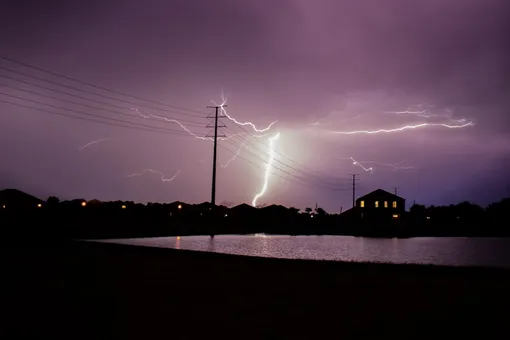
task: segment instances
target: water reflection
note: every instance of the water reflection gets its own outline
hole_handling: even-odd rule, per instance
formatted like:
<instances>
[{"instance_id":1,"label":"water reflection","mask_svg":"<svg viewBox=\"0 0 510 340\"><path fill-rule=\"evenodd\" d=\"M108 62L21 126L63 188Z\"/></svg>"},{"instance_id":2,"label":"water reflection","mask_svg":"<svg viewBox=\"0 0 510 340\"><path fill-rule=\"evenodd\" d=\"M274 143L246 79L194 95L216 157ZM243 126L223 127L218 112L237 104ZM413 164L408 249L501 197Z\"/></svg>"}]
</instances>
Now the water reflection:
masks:
<instances>
[{"instance_id":1,"label":"water reflection","mask_svg":"<svg viewBox=\"0 0 510 340\"><path fill-rule=\"evenodd\" d=\"M116 240L107 240L102 242L109 242L214 252L253 256L298 259L334 260L341 261L374 262L413 263L468 266L472 265L483 266L510 267L510 239L486 238L422 238L400 239L379 239L343 236L273 236L261 235L253 236L230 235L226 236L215 236L214 238L197 236Z\"/></svg>"}]
</instances>

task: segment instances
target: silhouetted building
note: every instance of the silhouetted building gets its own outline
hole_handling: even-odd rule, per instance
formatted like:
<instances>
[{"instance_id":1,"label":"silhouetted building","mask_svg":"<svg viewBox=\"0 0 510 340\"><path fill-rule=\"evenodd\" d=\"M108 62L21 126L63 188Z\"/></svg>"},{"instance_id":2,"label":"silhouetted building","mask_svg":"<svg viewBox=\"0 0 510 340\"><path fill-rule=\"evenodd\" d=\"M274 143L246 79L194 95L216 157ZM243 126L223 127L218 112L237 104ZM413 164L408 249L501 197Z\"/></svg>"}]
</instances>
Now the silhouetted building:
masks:
<instances>
[{"instance_id":1,"label":"silhouetted building","mask_svg":"<svg viewBox=\"0 0 510 340\"><path fill-rule=\"evenodd\" d=\"M33 196L18 190L14 189L6 189L0 191L0 209L29 209L34 208L41 207L44 203L43 201Z\"/></svg>"},{"instance_id":2,"label":"silhouetted building","mask_svg":"<svg viewBox=\"0 0 510 340\"><path fill-rule=\"evenodd\" d=\"M374 221L379 222L391 220L397 220L401 218L405 215L405 199L381 189L378 189L360 197L356 201L356 206L343 212L341 216L344 221Z\"/></svg>"},{"instance_id":3,"label":"silhouetted building","mask_svg":"<svg viewBox=\"0 0 510 340\"><path fill-rule=\"evenodd\" d=\"M245 203L243 203L238 205L231 208L229 214L233 217L238 218L251 218L255 216L257 212L257 208L256 208Z\"/></svg>"},{"instance_id":4,"label":"silhouetted building","mask_svg":"<svg viewBox=\"0 0 510 340\"><path fill-rule=\"evenodd\" d=\"M405 212L405 199L396 195L381 189L379 189L360 197L356 201L356 209L361 219L399 219Z\"/></svg>"}]
</instances>

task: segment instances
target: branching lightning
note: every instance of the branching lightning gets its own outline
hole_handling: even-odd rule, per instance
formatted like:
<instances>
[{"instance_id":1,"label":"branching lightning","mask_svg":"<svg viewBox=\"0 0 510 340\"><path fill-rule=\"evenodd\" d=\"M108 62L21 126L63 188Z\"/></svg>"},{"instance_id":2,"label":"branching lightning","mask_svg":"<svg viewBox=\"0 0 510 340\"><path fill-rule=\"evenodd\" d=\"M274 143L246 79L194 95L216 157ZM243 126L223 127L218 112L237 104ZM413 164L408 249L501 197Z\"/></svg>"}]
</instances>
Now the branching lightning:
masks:
<instances>
[{"instance_id":1,"label":"branching lightning","mask_svg":"<svg viewBox=\"0 0 510 340\"><path fill-rule=\"evenodd\" d=\"M364 164L370 163L371 164L375 164L381 166L393 168L395 170L407 170L414 169L414 167L412 166L407 166L401 165L406 162L405 160L400 162L392 164L388 163L381 163L374 161L363 161Z\"/></svg>"},{"instance_id":2,"label":"branching lightning","mask_svg":"<svg viewBox=\"0 0 510 340\"><path fill-rule=\"evenodd\" d=\"M229 115L228 114L225 108L227 103L227 99L222 93L222 103L219 105L213 101L214 106L219 106L221 111L221 115L225 117L236 124L240 126L250 126L255 132L262 133L267 131L278 121L274 121L270 123L267 127L261 129L257 128L255 124L249 121L246 122L242 122L237 120Z\"/></svg>"},{"instance_id":3,"label":"branching lightning","mask_svg":"<svg viewBox=\"0 0 510 340\"><path fill-rule=\"evenodd\" d=\"M136 176L140 176L148 172L160 175L161 177L161 181L164 182L170 182L174 180L178 175L180 172L180 170L177 171L172 177L166 178L164 173L151 169L145 169L138 173L134 173L127 176L129 178L135 177Z\"/></svg>"},{"instance_id":4,"label":"branching lightning","mask_svg":"<svg viewBox=\"0 0 510 340\"><path fill-rule=\"evenodd\" d=\"M373 168L372 167L368 167L368 168L363 166L362 164L351 157L350 156L350 160L354 163L351 163L355 166L357 166L364 170L366 172L373 172Z\"/></svg>"},{"instance_id":5,"label":"branching lightning","mask_svg":"<svg viewBox=\"0 0 510 340\"><path fill-rule=\"evenodd\" d=\"M398 170L407 170L414 169L414 167L401 165L407 161L403 160L403 161L396 163L383 163L375 161L358 161L356 160L352 157L349 157L345 158L339 158L343 160L348 160L352 161L352 166L357 166L364 170L364 171L373 173L376 170L372 167L367 167L363 164L374 164L379 166L393 168L391 169Z\"/></svg>"},{"instance_id":6,"label":"branching lightning","mask_svg":"<svg viewBox=\"0 0 510 340\"><path fill-rule=\"evenodd\" d=\"M136 112L143 118L148 119L153 118L177 124L186 132L197 139L204 140L214 141L214 137L209 137L199 136L188 129L184 124L179 121L175 119L157 115L151 113L147 114L143 114L139 109L135 108L130 109ZM229 136L223 137L218 137L218 140L228 140L233 137L242 135L245 133L237 133Z\"/></svg>"},{"instance_id":7,"label":"branching lightning","mask_svg":"<svg viewBox=\"0 0 510 340\"><path fill-rule=\"evenodd\" d=\"M452 110L448 109L444 109L445 113L432 113L429 109L417 110L413 110L413 107L418 108L423 106L421 103L420 105L416 105L402 111L383 111L384 113L389 114L400 116L416 116L428 119L429 118L446 118L450 121L458 124L462 124L466 122L466 119L454 119Z\"/></svg>"},{"instance_id":8,"label":"branching lightning","mask_svg":"<svg viewBox=\"0 0 510 340\"><path fill-rule=\"evenodd\" d=\"M257 200L264 195L267 189L268 184L270 175L274 160L275 153L274 146L274 142L278 140L280 136L279 132L272 137L268 138L269 144L269 152L268 161L266 165L266 169L264 175L264 182L262 188L259 193L257 193L254 197L252 201L252 204L255 208L257 205Z\"/></svg>"},{"instance_id":9,"label":"branching lightning","mask_svg":"<svg viewBox=\"0 0 510 340\"><path fill-rule=\"evenodd\" d=\"M112 138L103 138L95 140L94 140L84 145L79 148L78 147L78 151L81 151L90 146L96 144L110 140L114 139Z\"/></svg>"},{"instance_id":10,"label":"branching lightning","mask_svg":"<svg viewBox=\"0 0 510 340\"><path fill-rule=\"evenodd\" d=\"M411 130L423 128L428 127L442 127L446 128L453 129L463 128L476 125L470 121L463 124L458 125L454 125L441 123L424 123L413 125L406 125L401 127L390 129L366 130L341 131L329 131L330 133L344 135L367 134L372 134L391 133L403 131L407 130Z\"/></svg>"}]
</instances>

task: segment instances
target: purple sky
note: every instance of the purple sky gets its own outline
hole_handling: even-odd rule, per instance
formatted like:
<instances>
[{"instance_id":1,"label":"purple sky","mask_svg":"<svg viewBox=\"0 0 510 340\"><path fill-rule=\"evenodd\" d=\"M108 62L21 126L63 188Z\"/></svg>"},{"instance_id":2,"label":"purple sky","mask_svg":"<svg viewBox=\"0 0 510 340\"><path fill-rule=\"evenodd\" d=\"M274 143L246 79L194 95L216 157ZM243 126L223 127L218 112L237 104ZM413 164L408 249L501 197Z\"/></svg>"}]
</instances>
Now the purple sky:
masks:
<instances>
[{"instance_id":1,"label":"purple sky","mask_svg":"<svg viewBox=\"0 0 510 340\"><path fill-rule=\"evenodd\" d=\"M205 0L39 1L3 0L0 16L1 55L95 85L192 110L185 111L107 92L0 59L0 170L0 188L15 187L45 199L52 194L64 199L75 198L110 200L203 202L210 199L212 143L185 134L179 125L152 117L143 119L134 111L184 120L192 132L202 137L209 133L206 106L221 102L222 90L228 100L227 114L241 122L253 122L259 130L278 120L261 138L249 125L241 128L225 117L223 134L244 133L218 144L217 203L250 203L263 186L265 166L269 156L267 139L279 132L281 137L274 142L275 158L265 194L257 200L257 204L282 204L303 208L317 203L331 213L351 207L350 173L359 173L358 190L360 195L378 188L399 192L411 205L413 200L423 204L448 204L468 200L484 205L508 195L510 167L510 46L508 42L510 2L503 0L346 0L342 1L300 0ZM133 123L133 129L68 118L84 113ZM334 132L371 131L396 128L425 123L433 125L393 132L343 134ZM63 116L2 103L6 101L67 115ZM145 132L143 125L155 126L170 133ZM242 145L238 158L222 168ZM366 171L352 162L351 158L374 171ZM81 113L59 109L45 104L67 108ZM435 124L466 127L453 129ZM51 80L53 85L32 77ZM422 115L399 113L408 110Z\"/></svg>"}]
</instances>

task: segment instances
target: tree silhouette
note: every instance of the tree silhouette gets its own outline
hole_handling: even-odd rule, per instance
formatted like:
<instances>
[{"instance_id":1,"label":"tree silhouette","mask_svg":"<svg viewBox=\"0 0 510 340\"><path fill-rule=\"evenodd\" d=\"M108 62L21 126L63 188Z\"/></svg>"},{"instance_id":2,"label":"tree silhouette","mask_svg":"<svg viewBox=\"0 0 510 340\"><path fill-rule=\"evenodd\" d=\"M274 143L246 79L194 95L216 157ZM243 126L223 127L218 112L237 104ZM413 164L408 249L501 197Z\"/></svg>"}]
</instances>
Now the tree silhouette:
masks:
<instances>
[{"instance_id":1,"label":"tree silhouette","mask_svg":"<svg viewBox=\"0 0 510 340\"><path fill-rule=\"evenodd\" d=\"M325 210L323 208L319 207L315 209L315 211L317 214L317 215L321 216L325 216L327 214Z\"/></svg>"},{"instance_id":2,"label":"tree silhouette","mask_svg":"<svg viewBox=\"0 0 510 340\"><path fill-rule=\"evenodd\" d=\"M50 206L55 206L59 204L60 202L59 198L55 196L50 196L47 200L47 204Z\"/></svg>"},{"instance_id":3,"label":"tree silhouette","mask_svg":"<svg viewBox=\"0 0 510 340\"><path fill-rule=\"evenodd\" d=\"M312 210L313 212L312 208L308 207L306 207L305 210L306 213L311 214Z\"/></svg>"},{"instance_id":4,"label":"tree silhouette","mask_svg":"<svg viewBox=\"0 0 510 340\"><path fill-rule=\"evenodd\" d=\"M289 210L292 214L297 214L299 213L299 209L298 209L294 207L290 207Z\"/></svg>"}]
</instances>

